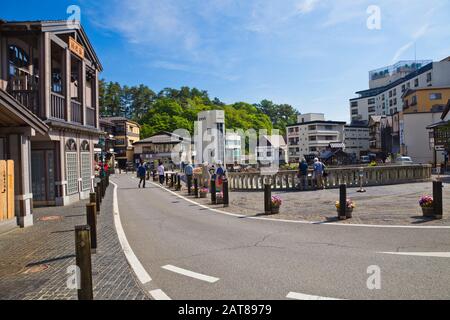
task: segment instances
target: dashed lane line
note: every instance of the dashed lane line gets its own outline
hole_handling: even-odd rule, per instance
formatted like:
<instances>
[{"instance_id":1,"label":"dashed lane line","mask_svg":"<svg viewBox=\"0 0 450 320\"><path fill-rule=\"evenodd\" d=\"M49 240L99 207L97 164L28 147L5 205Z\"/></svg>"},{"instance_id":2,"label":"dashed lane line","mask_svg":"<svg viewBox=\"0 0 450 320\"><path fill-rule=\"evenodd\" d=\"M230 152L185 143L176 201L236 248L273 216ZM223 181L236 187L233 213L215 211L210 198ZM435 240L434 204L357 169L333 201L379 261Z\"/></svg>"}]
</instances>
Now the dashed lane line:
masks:
<instances>
[{"instance_id":1,"label":"dashed lane line","mask_svg":"<svg viewBox=\"0 0 450 320\"><path fill-rule=\"evenodd\" d=\"M210 283L214 283L220 280L219 278L213 277L183 269L172 265L167 265L162 267L163 269L176 273L189 277L204 281Z\"/></svg>"},{"instance_id":2,"label":"dashed lane line","mask_svg":"<svg viewBox=\"0 0 450 320\"><path fill-rule=\"evenodd\" d=\"M332 298L319 296L303 294L303 293L290 292L287 296L288 299L301 300L342 300L340 299Z\"/></svg>"},{"instance_id":3,"label":"dashed lane line","mask_svg":"<svg viewBox=\"0 0 450 320\"><path fill-rule=\"evenodd\" d=\"M443 258L450 258L450 252L380 252L380 254L398 255L403 256L409 256L424 257Z\"/></svg>"},{"instance_id":4,"label":"dashed lane line","mask_svg":"<svg viewBox=\"0 0 450 320\"><path fill-rule=\"evenodd\" d=\"M154 299L157 300L163 301L164 300L171 300L171 298L164 293L161 289L157 289L149 292Z\"/></svg>"}]
</instances>

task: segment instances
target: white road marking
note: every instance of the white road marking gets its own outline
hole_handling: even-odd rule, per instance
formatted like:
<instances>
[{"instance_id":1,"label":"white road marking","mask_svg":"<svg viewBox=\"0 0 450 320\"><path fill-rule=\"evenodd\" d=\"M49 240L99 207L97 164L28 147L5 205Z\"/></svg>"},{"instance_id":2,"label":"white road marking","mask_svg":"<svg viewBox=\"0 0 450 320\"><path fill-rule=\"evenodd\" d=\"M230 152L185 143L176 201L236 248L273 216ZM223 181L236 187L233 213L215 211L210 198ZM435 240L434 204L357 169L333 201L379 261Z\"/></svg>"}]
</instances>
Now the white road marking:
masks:
<instances>
[{"instance_id":1,"label":"white road marking","mask_svg":"<svg viewBox=\"0 0 450 320\"><path fill-rule=\"evenodd\" d=\"M342 300L333 298L318 296L310 295L299 293L294 292L290 292L287 296L288 299L303 300Z\"/></svg>"},{"instance_id":2,"label":"white road marking","mask_svg":"<svg viewBox=\"0 0 450 320\"><path fill-rule=\"evenodd\" d=\"M128 261L140 282L144 285L148 283L152 280L150 276L140 262L134 253L129 244L122 226L119 212L117 196L117 184L111 182L114 186L113 202L114 220L116 229L121 246L124 253Z\"/></svg>"},{"instance_id":3,"label":"white road marking","mask_svg":"<svg viewBox=\"0 0 450 320\"><path fill-rule=\"evenodd\" d=\"M157 289L149 292L154 299L157 300L171 300L171 298L166 295L161 289Z\"/></svg>"},{"instance_id":4,"label":"white road marking","mask_svg":"<svg viewBox=\"0 0 450 320\"><path fill-rule=\"evenodd\" d=\"M291 223L297 224L318 225L330 226L351 227L377 228L396 229L434 229L445 230L450 229L450 226L418 226L396 225L378 225L356 224L342 224L338 223L318 222L295 220L275 219L271 218L257 217L251 217L243 215L230 213L228 212L212 208L198 203L198 202L191 200L156 183L150 182L152 184L188 202L196 205L199 207L221 214L241 218L245 218L255 220L276 222Z\"/></svg>"},{"instance_id":5,"label":"white road marking","mask_svg":"<svg viewBox=\"0 0 450 320\"><path fill-rule=\"evenodd\" d=\"M162 267L164 269L170 271L189 277L204 281L211 283L215 283L221 279L217 278L201 274L184 269L180 268L171 265L167 265Z\"/></svg>"},{"instance_id":6,"label":"white road marking","mask_svg":"<svg viewBox=\"0 0 450 320\"><path fill-rule=\"evenodd\" d=\"M427 257L446 258L450 258L450 252L379 252L382 254L397 255L408 256Z\"/></svg>"}]
</instances>

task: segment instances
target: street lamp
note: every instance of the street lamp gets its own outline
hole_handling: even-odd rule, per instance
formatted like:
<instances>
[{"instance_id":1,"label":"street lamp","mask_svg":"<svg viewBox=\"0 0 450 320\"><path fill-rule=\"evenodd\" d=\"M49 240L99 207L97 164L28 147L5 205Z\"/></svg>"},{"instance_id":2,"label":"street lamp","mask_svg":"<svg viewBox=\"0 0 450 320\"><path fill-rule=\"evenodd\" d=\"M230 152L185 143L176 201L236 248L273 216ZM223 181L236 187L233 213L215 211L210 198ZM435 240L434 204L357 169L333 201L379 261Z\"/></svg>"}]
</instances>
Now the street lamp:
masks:
<instances>
[{"instance_id":1,"label":"street lamp","mask_svg":"<svg viewBox=\"0 0 450 320\"><path fill-rule=\"evenodd\" d=\"M366 191L363 187L363 181L364 173L364 169L362 168L360 168L359 173L360 185L360 189L356 192L361 193L365 193Z\"/></svg>"}]
</instances>

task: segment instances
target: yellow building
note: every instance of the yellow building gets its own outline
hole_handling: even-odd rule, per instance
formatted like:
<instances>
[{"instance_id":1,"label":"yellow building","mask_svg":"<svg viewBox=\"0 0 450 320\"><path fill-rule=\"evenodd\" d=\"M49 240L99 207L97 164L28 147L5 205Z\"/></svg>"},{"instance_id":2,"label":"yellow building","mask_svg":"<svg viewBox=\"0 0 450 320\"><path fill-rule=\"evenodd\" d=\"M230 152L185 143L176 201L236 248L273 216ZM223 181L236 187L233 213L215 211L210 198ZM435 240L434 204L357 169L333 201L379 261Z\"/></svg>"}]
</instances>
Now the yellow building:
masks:
<instances>
[{"instance_id":1,"label":"yellow building","mask_svg":"<svg viewBox=\"0 0 450 320\"><path fill-rule=\"evenodd\" d=\"M116 153L115 158L117 161L120 168L125 169L127 162L134 162L134 149L133 144L140 141L140 128L139 124L133 121L127 119L123 117L110 117L106 118L103 118L102 121L107 121L113 123L114 127L114 152Z\"/></svg>"},{"instance_id":2,"label":"yellow building","mask_svg":"<svg viewBox=\"0 0 450 320\"><path fill-rule=\"evenodd\" d=\"M410 90L406 91L402 97L404 105L404 113L413 113L436 112L442 112L450 98L450 87L429 87L425 88Z\"/></svg>"}]
</instances>

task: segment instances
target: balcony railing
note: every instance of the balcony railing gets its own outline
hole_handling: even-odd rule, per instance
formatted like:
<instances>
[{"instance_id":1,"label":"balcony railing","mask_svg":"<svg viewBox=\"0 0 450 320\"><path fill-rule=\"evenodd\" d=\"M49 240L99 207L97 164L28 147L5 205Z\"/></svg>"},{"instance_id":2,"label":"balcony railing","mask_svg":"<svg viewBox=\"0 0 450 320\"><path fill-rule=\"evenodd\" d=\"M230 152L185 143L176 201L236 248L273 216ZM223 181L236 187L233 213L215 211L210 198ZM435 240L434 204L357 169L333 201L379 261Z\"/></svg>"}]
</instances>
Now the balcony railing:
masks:
<instances>
[{"instance_id":1,"label":"balcony railing","mask_svg":"<svg viewBox=\"0 0 450 320\"><path fill-rule=\"evenodd\" d=\"M93 127L96 127L96 113L95 109L90 107L86 107L86 125Z\"/></svg>"},{"instance_id":2,"label":"balcony railing","mask_svg":"<svg viewBox=\"0 0 450 320\"><path fill-rule=\"evenodd\" d=\"M39 116L39 92L36 90L31 91L23 90L10 90L9 92L18 102L24 106L29 110L35 114Z\"/></svg>"},{"instance_id":3,"label":"balcony railing","mask_svg":"<svg viewBox=\"0 0 450 320\"><path fill-rule=\"evenodd\" d=\"M51 111L50 115L52 118L64 120L66 119L66 112L65 97L59 94L52 92L51 95Z\"/></svg>"},{"instance_id":4,"label":"balcony railing","mask_svg":"<svg viewBox=\"0 0 450 320\"><path fill-rule=\"evenodd\" d=\"M79 102L75 100L72 100L71 103L71 122L81 124L83 123L82 106L83 105Z\"/></svg>"}]
</instances>

